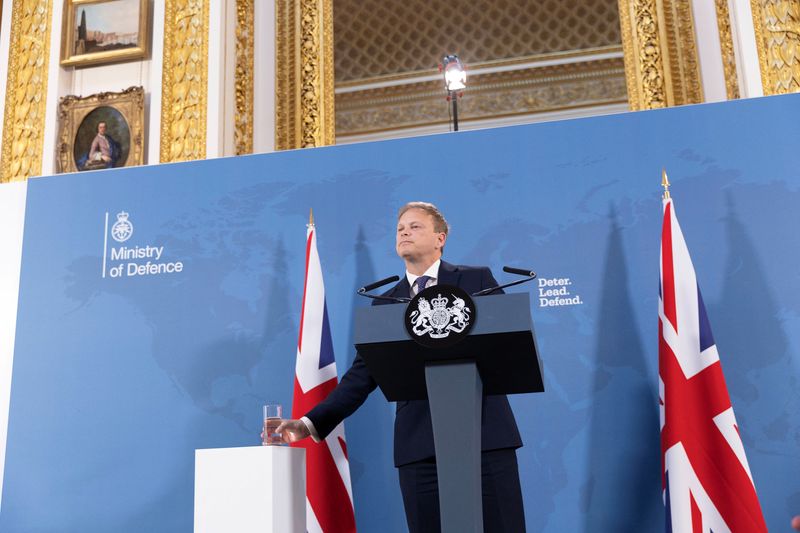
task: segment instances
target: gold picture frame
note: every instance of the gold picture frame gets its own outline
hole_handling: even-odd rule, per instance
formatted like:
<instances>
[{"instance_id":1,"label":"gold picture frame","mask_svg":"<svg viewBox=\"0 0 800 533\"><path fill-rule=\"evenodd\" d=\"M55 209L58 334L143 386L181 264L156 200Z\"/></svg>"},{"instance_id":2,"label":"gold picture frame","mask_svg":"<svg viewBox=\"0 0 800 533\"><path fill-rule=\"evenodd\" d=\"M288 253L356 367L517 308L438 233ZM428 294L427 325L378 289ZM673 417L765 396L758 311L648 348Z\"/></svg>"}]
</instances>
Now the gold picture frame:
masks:
<instances>
[{"instance_id":1,"label":"gold picture frame","mask_svg":"<svg viewBox=\"0 0 800 533\"><path fill-rule=\"evenodd\" d=\"M144 160L144 88L136 85L121 92L105 92L83 97L71 95L61 98L59 102L58 172L63 173L142 165Z\"/></svg>"},{"instance_id":2,"label":"gold picture frame","mask_svg":"<svg viewBox=\"0 0 800 533\"><path fill-rule=\"evenodd\" d=\"M147 57L149 37L148 32L148 16L149 4L148 0L65 0L60 65L65 66L87 66L139 59Z\"/></svg>"}]
</instances>

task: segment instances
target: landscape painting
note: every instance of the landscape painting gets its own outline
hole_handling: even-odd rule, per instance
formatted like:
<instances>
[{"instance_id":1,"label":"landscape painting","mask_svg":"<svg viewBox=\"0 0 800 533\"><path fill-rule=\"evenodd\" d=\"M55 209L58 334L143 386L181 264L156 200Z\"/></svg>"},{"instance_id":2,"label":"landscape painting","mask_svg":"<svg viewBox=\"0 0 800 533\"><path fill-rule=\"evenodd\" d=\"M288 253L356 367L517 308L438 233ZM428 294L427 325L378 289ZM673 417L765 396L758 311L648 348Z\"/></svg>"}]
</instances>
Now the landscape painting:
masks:
<instances>
[{"instance_id":1,"label":"landscape painting","mask_svg":"<svg viewBox=\"0 0 800 533\"><path fill-rule=\"evenodd\" d=\"M61 64L78 66L107 63L146 57L147 25L147 0L68 0L63 39Z\"/></svg>"}]
</instances>

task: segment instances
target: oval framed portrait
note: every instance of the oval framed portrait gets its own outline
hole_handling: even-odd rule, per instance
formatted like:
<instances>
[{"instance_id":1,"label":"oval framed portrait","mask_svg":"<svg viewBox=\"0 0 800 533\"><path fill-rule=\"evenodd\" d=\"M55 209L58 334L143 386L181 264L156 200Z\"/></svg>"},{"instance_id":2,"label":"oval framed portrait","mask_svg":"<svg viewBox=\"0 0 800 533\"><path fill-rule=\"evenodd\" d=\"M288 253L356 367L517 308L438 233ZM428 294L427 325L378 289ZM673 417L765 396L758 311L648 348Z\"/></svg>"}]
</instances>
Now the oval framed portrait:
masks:
<instances>
[{"instance_id":1,"label":"oval framed portrait","mask_svg":"<svg viewBox=\"0 0 800 533\"><path fill-rule=\"evenodd\" d=\"M110 169L144 164L144 87L132 87L124 91L100 93L84 97L70 95L62 98L59 103L59 133L58 156L59 172L75 172Z\"/></svg>"},{"instance_id":2,"label":"oval framed portrait","mask_svg":"<svg viewBox=\"0 0 800 533\"><path fill-rule=\"evenodd\" d=\"M77 171L106 169L125 166L130 150L130 128L124 116L115 107L105 106L99 106L88 113L81 122L76 132L73 149L73 156Z\"/></svg>"}]
</instances>

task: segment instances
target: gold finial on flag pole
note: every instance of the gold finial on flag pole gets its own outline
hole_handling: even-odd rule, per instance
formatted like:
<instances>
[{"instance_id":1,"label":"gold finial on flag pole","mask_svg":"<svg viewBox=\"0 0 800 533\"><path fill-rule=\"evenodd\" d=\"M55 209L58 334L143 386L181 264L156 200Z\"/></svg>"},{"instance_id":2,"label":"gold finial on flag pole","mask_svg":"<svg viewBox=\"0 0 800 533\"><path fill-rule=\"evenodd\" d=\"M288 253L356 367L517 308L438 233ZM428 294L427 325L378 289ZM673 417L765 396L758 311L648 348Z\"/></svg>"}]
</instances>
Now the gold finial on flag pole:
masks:
<instances>
[{"instance_id":1,"label":"gold finial on flag pole","mask_svg":"<svg viewBox=\"0 0 800 533\"><path fill-rule=\"evenodd\" d=\"M314 225L313 208L311 208L310 211L309 219L309 223L308 225L309 227L313 227Z\"/></svg>"},{"instance_id":2,"label":"gold finial on flag pole","mask_svg":"<svg viewBox=\"0 0 800 533\"><path fill-rule=\"evenodd\" d=\"M664 188L664 192L662 198L666 200L666 199L670 199L670 195L669 190L670 185L667 174L665 168L662 168L662 185Z\"/></svg>"}]
</instances>

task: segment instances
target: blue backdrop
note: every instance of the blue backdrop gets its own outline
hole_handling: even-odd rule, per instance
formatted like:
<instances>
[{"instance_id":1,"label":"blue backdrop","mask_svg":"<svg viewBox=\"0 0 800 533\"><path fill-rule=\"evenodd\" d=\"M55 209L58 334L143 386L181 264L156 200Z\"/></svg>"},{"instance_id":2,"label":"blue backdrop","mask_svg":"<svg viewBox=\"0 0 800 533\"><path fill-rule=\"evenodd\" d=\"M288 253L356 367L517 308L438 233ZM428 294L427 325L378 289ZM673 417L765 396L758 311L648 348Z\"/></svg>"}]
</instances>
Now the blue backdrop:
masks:
<instances>
[{"instance_id":1,"label":"blue backdrop","mask_svg":"<svg viewBox=\"0 0 800 533\"><path fill-rule=\"evenodd\" d=\"M677 212L698 274L743 439L769 528L785 529L792 514L800 513L800 396L797 378L800 365L800 237L796 205L800 205L800 95L366 144L41 178L29 182L17 335L0 530L18 532L190 531L192 527L194 449L258 444L262 403L271 398L290 404L302 290L305 234L309 208L314 209L333 335L340 375L353 359L351 320L358 285L403 271L394 251L395 212L405 201L422 199L438 204L453 225L445 257L452 262L491 265L500 280L502 264L533 268L542 279L567 278L572 305L542 306L537 285L518 288L530 291L547 392L511 398L526 445L519 452L528 531L662 531L657 370L657 309L661 166L668 168ZM346 424L358 526L361 531L406 531L391 455L393 408L378 391Z\"/></svg>"}]
</instances>

